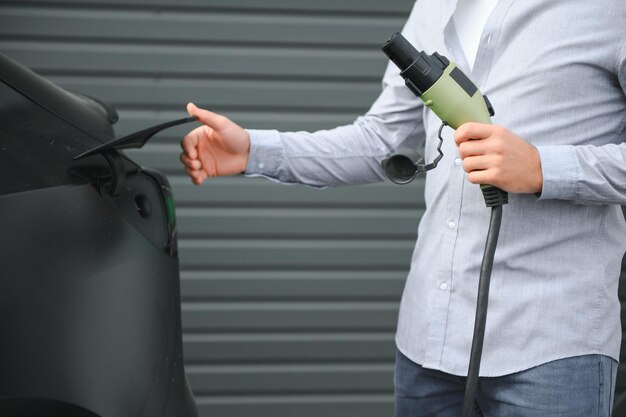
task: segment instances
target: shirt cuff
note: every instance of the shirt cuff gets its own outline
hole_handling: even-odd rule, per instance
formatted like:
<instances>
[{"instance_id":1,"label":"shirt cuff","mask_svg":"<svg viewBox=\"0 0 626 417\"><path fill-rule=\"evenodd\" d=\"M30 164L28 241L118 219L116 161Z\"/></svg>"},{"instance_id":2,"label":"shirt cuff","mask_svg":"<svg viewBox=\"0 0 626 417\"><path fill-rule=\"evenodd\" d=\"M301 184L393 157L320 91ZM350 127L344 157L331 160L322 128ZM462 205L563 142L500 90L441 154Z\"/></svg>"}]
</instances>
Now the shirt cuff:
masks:
<instances>
[{"instance_id":1,"label":"shirt cuff","mask_svg":"<svg viewBox=\"0 0 626 417\"><path fill-rule=\"evenodd\" d=\"M261 176L271 178L276 178L280 167L284 158L284 148L278 131L274 130L254 130L248 129L250 140L250 152L246 169L243 175L254 176Z\"/></svg>"},{"instance_id":2,"label":"shirt cuff","mask_svg":"<svg viewBox=\"0 0 626 417\"><path fill-rule=\"evenodd\" d=\"M580 168L574 145L557 145L555 146L536 146L540 156L543 181L542 190L540 196L541 200L553 199L568 200L576 200L576 187L580 177Z\"/></svg>"}]
</instances>

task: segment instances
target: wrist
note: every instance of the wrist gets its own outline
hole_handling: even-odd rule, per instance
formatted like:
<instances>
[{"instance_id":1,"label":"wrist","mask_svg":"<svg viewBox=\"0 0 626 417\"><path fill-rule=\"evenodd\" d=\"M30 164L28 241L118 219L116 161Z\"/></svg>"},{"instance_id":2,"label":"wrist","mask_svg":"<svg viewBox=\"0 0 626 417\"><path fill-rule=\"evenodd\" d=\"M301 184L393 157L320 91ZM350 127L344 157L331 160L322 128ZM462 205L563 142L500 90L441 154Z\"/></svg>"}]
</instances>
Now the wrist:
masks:
<instances>
[{"instance_id":1,"label":"wrist","mask_svg":"<svg viewBox=\"0 0 626 417\"><path fill-rule=\"evenodd\" d=\"M250 135L248 131L244 129L243 148L240 154L239 173L245 173L249 162L250 154Z\"/></svg>"}]
</instances>

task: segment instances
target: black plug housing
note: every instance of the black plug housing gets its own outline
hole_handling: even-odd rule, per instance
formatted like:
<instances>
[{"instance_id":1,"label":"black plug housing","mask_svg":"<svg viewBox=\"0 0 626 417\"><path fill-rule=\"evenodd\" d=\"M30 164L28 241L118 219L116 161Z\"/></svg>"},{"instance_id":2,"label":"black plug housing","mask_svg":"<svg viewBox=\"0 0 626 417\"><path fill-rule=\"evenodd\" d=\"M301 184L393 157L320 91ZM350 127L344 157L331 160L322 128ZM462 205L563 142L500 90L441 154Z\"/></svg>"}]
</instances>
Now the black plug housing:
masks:
<instances>
[{"instance_id":1,"label":"black plug housing","mask_svg":"<svg viewBox=\"0 0 626 417\"><path fill-rule=\"evenodd\" d=\"M436 53L429 55L414 48L401 33L397 32L391 36L381 49L389 58L401 71L400 75L405 79L406 85L418 96L420 96L426 91L442 76L445 69L449 64L448 59Z\"/></svg>"}]
</instances>

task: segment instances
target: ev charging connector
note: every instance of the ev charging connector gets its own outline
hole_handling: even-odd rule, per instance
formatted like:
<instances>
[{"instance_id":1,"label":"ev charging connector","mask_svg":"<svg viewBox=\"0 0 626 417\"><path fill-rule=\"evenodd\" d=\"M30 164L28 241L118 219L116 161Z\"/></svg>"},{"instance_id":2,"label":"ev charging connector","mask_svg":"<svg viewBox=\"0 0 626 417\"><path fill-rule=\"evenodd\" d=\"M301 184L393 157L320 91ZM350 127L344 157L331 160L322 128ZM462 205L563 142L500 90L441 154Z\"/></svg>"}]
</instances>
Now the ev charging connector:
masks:
<instances>
[{"instance_id":1,"label":"ev charging connector","mask_svg":"<svg viewBox=\"0 0 626 417\"><path fill-rule=\"evenodd\" d=\"M476 122L490 124L494 111L487 97L482 95L476 86L454 63L436 52L430 55L417 50L399 33L395 33L381 49L398 67L407 87L418 97L442 120L439 136L438 156L432 163L425 165L420 155L414 150L405 150L384 160L382 166L390 180L399 184L406 184L419 174L434 168L442 157L441 146L442 140L441 131L447 125L455 129L467 122ZM480 185L487 206L492 208L491 217L481 269L478 288L475 324L463 405L463 417L471 417L473 413L485 330L490 279L502 216L502 205L508 204L508 194L493 185Z\"/></svg>"}]
</instances>

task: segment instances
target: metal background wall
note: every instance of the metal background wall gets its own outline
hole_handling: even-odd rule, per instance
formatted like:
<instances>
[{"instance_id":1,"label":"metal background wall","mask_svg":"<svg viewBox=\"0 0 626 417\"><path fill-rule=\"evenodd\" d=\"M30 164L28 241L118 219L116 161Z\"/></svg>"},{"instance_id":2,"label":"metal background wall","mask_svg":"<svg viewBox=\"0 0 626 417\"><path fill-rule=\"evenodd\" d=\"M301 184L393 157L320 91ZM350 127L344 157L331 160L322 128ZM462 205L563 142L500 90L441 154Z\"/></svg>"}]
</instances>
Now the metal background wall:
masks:
<instances>
[{"instance_id":1,"label":"metal background wall","mask_svg":"<svg viewBox=\"0 0 626 417\"><path fill-rule=\"evenodd\" d=\"M382 184L326 190L280 186L267 181L236 178L214 180L196 188L184 176L178 161L178 142L188 127L166 131L140 152L128 152L139 161L166 173L173 186L177 203L182 271L184 343L187 372L203 416L268 416L279 417L388 416L392 414L393 335L400 296L423 204L421 181L405 188ZM225 114L246 127L315 130L347 123L366 110L380 90L380 80L386 61L378 48L405 20L414 0L384 2L377 0L260 1L250 0L38 0L0 2L0 51L69 89L107 100L119 110L118 135L185 115L184 106L188 100Z\"/></svg>"}]
</instances>

